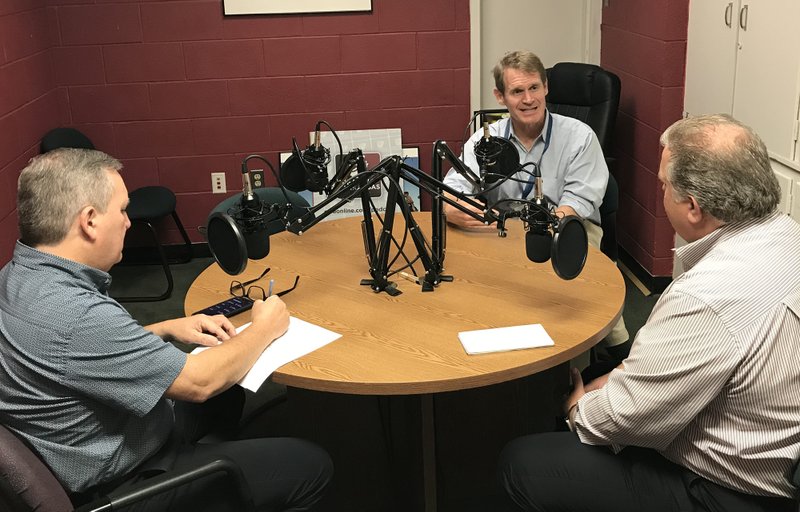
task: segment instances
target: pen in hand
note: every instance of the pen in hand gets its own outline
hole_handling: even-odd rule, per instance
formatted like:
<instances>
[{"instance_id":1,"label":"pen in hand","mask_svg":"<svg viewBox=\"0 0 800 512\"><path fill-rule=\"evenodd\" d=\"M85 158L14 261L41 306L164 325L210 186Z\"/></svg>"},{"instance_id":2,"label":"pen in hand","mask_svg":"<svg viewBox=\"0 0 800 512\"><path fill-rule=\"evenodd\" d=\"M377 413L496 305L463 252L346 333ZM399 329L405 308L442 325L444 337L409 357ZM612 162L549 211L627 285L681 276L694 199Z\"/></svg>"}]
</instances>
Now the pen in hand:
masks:
<instances>
[{"instance_id":1,"label":"pen in hand","mask_svg":"<svg viewBox=\"0 0 800 512\"><path fill-rule=\"evenodd\" d=\"M269 284L267 297L273 296L272 295L273 293L274 279L270 279Z\"/></svg>"}]
</instances>

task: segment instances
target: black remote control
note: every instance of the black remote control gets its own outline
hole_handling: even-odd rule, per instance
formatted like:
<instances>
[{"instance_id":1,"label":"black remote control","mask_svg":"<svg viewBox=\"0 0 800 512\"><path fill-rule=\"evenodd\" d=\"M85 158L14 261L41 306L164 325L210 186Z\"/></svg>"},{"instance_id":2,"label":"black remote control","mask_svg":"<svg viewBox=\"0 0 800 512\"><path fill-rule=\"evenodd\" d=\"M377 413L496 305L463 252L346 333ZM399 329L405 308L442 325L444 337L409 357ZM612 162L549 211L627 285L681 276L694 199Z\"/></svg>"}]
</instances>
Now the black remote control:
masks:
<instances>
[{"instance_id":1,"label":"black remote control","mask_svg":"<svg viewBox=\"0 0 800 512\"><path fill-rule=\"evenodd\" d=\"M253 300L247 297L233 297L196 312L193 314L198 314L215 315L222 314L226 317L230 317L249 310L253 307Z\"/></svg>"}]
</instances>

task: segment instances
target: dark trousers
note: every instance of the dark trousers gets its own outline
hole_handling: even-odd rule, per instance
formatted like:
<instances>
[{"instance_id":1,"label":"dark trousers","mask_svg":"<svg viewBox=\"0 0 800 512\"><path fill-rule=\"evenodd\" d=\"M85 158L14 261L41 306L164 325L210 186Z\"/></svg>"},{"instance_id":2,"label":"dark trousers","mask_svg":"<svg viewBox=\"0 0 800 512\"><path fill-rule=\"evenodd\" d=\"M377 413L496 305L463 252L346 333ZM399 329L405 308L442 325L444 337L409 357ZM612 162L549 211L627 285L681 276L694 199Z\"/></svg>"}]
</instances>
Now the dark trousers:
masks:
<instances>
[{"instance_id":1,"label":"dark trousers","mask_svg":"<svg viewBox=\"0 0 800 512\"><path fill-rule=\"evenodd\" d=\"M666 459L653 450L629 446L616 455L606 447L584 445L573 432L555 432L522 437L512 441L504 449L500 457L498 471L501 486L522 510L548 512L642 512L788 512L797 510L797 503L790 499L758 497L731 490L711 482Z\"/></svg>"},{"instance_id":2,"label":"dark trousers","mask_svg":"<svg viewBox=\"0 0 800 512\"><path fill-rule=\"evenodd\" d=\"M233 440L244 402L244 394L242 388L235 386L224 393L202 404L175 403L176 425L174 434L162 449L133 472L110 484L103 484L80 496L73 497L73 501L82 502L116 490L123 490L135 483L166 471L186 469L222 457L232 460L241 470L257 511L309 511L323 496L333 474L333 466L329 455L321 448L307 441L291 438L269 438ZM235 499L233 491L221 488L220 478L206 478L134 505L123 510L138 511L192 511L237 512L241 510L241 503Z\"/></svg>"}]
</instances>

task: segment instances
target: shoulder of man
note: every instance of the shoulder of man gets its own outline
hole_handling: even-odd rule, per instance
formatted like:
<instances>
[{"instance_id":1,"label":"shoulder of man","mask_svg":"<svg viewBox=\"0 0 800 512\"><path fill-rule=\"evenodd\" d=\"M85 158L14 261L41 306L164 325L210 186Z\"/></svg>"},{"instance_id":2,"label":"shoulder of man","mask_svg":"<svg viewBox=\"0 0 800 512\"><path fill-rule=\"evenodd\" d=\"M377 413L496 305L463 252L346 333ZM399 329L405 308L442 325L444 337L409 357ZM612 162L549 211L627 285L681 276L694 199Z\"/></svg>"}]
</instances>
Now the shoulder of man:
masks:
<instances>
[{"instance_id":1,"label":"shoulder of man","mask_svg":"<svg viewBox=\"0 0 800 512\"><path fill-rule=\"evenodd\" d=\"M554 113L551 113L552 121L554 124L554 129L560 129L569 130L576 133L594 133L591 127L582 121L572 117Z\"/></svg>"}]
</instances>

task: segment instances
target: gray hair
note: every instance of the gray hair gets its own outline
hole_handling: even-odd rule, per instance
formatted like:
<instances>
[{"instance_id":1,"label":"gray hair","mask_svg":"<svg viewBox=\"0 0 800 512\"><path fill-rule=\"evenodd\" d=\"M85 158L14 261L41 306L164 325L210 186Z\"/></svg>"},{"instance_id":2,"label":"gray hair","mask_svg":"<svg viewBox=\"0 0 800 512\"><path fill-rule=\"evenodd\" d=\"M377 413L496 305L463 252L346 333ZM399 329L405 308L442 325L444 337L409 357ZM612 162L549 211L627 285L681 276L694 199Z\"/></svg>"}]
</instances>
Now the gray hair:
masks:
<instances>
[{"instance_id":1,"label":"gray hair","mask_svg":"<svg viewBox=\"0 0 800 512\"><path fill-rule=\"evenodd\" d=\"M102 152L95 150L62 148L32 158L28 165L21 173L18 181L17 204L21 241L29 246L50 245L63 241L77 215L85 206L92 206L104 214L113 194L112 172L122 170L122 163Z\"/></svg>"},{"instance_id":2,"label":"gray hair","mask_svg":"<svg viewBox=\"0 0 800 512\"><path fill-rule=\"evenodd\" d=\"M493 68L493 73L496 89L502 93L505 93L504 70L510 68L519 70L528 73L539 73L542 83L546 85L547 81L547 77L545 68L539 57L530 51L518 50L507 53L503 57Z\"/></svg>"},{"instance_id":3,"label":"gray hair","mask_svg":"<svg viewBox=\"0 0 800 512\"><path fill-rule=\"evenodd\" d=\"M684 199L688 196L694 197L703 211L726 223L761 218L775 211L780 199L780 187L773 171L765 144L752 129L727 114L715 114L688 118L677 121L662 134L660 143L670 150L670 158L666 167L666 178L672 186L678 199Z\"/></svg>"}]
</instances>

